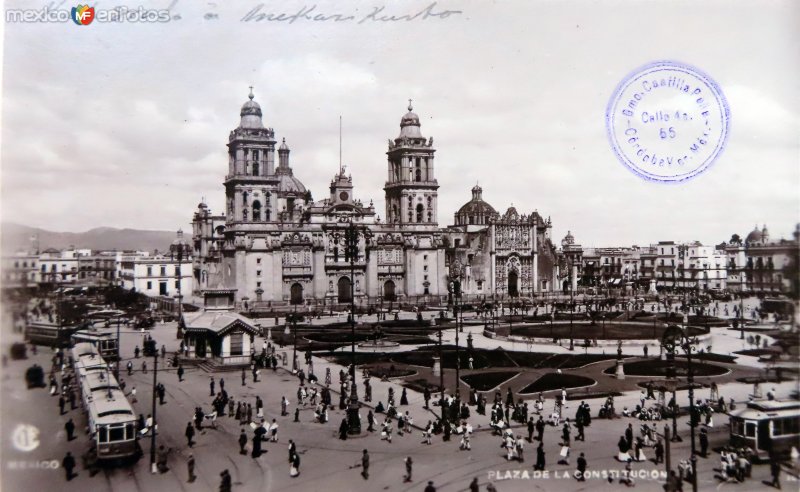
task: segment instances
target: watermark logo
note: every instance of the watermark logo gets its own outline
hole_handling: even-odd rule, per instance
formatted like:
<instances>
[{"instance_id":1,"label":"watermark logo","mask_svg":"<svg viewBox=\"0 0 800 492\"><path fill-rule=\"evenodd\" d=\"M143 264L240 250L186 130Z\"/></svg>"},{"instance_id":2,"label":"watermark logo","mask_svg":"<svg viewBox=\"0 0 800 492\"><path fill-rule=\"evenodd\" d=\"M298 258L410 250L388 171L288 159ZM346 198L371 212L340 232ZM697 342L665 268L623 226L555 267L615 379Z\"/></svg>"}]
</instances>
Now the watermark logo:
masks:
<instances>
[{"instance_id":1,"label":"watermark logo","mask_svg":"<svg viewBox=\"0 0 800 492\"><path fill-rule=\"evenodd\" d=\"M87 25L91 24L95 17L95 9L86 5L79 5L71 9L71 17L74 22L78 25Z\"/></svg>"},{"instance_id":2,"label":"watermark logo","mask_svg":"<svg viewBox=\"0 0 800 492\"><path fill-rule=\"evenodd\" d=\"M40 432L38 428L32 425L26 424L19 424L14 430L12 434L12 442L15 448L20 451L27 452L35 450L40 445L39 436Z\"/></svg>"}]
</instances>

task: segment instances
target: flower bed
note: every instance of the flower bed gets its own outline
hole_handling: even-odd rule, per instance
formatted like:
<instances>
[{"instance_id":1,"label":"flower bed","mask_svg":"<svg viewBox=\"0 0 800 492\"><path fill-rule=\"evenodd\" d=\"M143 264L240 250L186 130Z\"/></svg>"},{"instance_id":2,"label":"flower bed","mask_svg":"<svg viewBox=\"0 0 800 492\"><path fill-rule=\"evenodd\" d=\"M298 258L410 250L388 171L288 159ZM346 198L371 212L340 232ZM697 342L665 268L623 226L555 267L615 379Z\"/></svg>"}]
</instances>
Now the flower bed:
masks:
<instances>
[{"instance_id":1,"label":"flower bed","mask_svg":"<svg viewBox=\"0 0 800 492\"><path fill-rule=\"evenodd\" d=\"M469 386L479 391L489 391L502 384L518 374L519 374L519 371L499 371L495 372L484 372L471 374L461 377L461 380Z\"/></svg>"},{"instance_id":2,"label":"flower bed","mask_svg":"<svg viewBox=\"0 0 800 492\"><path fill-rule=\"evenodd\" d=\"M591 385L595 383L594 379L588 377L570 374L547 373L521 390L519 394L530 394L561 389L562 388L573 388Z\"/></svg>"}]
</instances>

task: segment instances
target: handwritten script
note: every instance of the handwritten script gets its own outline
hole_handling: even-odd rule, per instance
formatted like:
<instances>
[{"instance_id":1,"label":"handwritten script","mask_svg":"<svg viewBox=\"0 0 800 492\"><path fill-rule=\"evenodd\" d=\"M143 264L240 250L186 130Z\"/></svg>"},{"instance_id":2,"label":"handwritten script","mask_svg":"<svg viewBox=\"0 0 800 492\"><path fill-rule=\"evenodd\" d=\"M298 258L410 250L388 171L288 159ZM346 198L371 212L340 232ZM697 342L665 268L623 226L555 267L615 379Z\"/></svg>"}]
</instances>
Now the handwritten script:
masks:
<instances>
[{"instance_id":1,"label":"handwritten script","mask_svg":"<svg viewBox=\"0 0 800 492\"><path fill-rule=\"evenodd\" d=\"M341 13L323 12L317 9L317 5L304 6L295 12L283 12L279 13L265 12L264 4L258 4L240 19L243 22L282 22L290 24L300 21L325 22L344 22L361 24L369 22L379 22L422 21L430 19L436 19L443 20L449 17L462 14L461 10L449 10L437 9L437 2L435 2L416 12L406 13L388 12L385 6L372 7L367 14L351 13Z\"/></svg>"}]
</instances>

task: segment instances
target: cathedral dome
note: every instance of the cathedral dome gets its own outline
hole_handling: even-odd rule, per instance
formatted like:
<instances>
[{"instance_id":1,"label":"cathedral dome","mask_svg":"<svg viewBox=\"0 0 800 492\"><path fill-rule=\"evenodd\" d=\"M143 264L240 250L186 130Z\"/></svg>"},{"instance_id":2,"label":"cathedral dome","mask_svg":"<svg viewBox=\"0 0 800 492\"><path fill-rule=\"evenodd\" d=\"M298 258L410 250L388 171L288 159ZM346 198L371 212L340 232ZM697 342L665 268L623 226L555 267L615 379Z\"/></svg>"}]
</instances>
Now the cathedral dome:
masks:
<instances>
[{"instance_id":1,"label":"cathedral dome","mask_svg":"<svg viewBox=\"0 0 800 492\"><path fill-rule=\"evenodd\" d=\"M290 173L278 173L279 182L278 187L279 194L287 194L291 193L299 195L307 192L306 188L300 180L295 177Z\"/></svg>"},{"instance_id":2,"label":"cathedral dome","mask_svg":"<svg viewBox=\"0 0 800 492\"><path fill-rule=\"evenodd\" d=\"M456 221L456 225L487 224L489 218L497 215L496 211L492 206L482 199L482 188L476 185L472 190L472 199L461 207L455 215Z\"/></svg>"},{"instance_id":3,"label":"cathedral dome","mask_svg":"<svg viewBox=\"0 0 800 492\"><path fill-rule=\"evenodd\" d=\"M574 237L575 236L571 235L571 231L568 231L567 235L563 238L562 242L562 246L566 246L575 244L574 243Z\"/></svg>"},{"instance_id":4,"label":"cathedral dome","mask_svg":"<svg viewBox=\"0 0 800 492\"><path fill-rule=\"evenodd\" d=\"M241 118L240 128L263 128L262 119L262 113L260 105L254 101L254 96L251 86L251 91L249 95L249 100L243 104L240 114Z\"/></svg>"},{"instance_id":5,"label":"cathedral dome","mask_svg":"<svg viewBox=\"0 0 800 492\"><path fill-rule=\"evenodd\" d=\"M409 102L408 111L401 119L400 127L402 128L398 138L423 138L420 131L420 123L418 115L413 112L413 107L410 100Z\"/></svg>"},{"instance_id":6,"label":"cathedral dome","mask_svg":"<svg viewBox=\"0 0 800 492\"><path fill-rule=\"evenodd\" d=\"M757 225L756 225L753 231L752 231L748 234L746 238L746 242L749 243L761 242L762 240L763 234L761 230L759 229Z\"/></svg>"}]
</instances>

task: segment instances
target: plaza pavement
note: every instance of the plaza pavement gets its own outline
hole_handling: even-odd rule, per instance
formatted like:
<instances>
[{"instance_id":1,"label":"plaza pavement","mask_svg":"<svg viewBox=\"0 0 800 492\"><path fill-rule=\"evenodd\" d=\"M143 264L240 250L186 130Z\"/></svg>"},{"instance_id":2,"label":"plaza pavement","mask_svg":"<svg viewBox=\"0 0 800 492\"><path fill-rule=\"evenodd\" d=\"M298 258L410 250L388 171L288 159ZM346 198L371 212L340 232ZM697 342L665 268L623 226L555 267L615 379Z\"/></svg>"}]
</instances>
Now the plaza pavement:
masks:
<instances>
[{"instance_id":1,"label":"plaza pavement","mask_svg":"<svg viewBox=\"0 0 800 492\"><path fill-rule=\"evenodd\" d=\"M624 470L624 465L616 461L616 442L630 421L638 432L638 421L623 418L609 421L594 418L586 431L586 442L573 443L570 466L556 465L560 430L548 426L544 437L548 478L532 478L532 465L535 460L535 444L526 443L525 463L507 462L498 437L487 431L488 417L473 414L471 421L476 430L470 451L459 451L456 435L448 443L435 436L432 446L423 445L420 433L395 437L392 444L380 440L378 432L340 441L335 437L344 412L333 408L328 424L313 423L313 409L301 410L300 424L292 422L298 380L282 367L275 373L263 369L260 383L250 381L242 388L239 372L216 374L214 378L225 377L227 392L237 400L244 397L253 404L257 393L264 400L266 419L278 418L280 442L263 445L268 452L258 459L240 455L236 441L241 426L228 417L219 417L217 429L205 429L190 451L182 434L196 405L210 411L209 374L187 366L184 383L179 383L174 370L159 371L159 379L167 388L166 404L158 407L159 441L173 449L169 458L170 472L153 476L149 466L150 440L142 441L144 456L133 466L102 471L93 477L79 465L77 477L67 484L61 469L19 469L20 464L62 459L68 449L78 458L87 447L84 417L79 409L59 417L56 397L51 397L45 389L25 390L23 371L35 361L49 370L50 350L40 350L39 354L24 361L11 361L2 373L0 401L3 461L2 480L3 490L46 490L50 489L106 491L216 490L222 469L231 470L235 490L271 491L332 490L422 490L429 479L442 491L466 490L473 477L478 477L482 490L491 479L499 491L534 490L618 490L622 485L595 478L580 483L570 477L579 453L585 452L591 470ZM698 460L700 490L769 489L760 481L769 479L768 465L755 465L752 479L741 485L721 484L713 477L719 456L711 453L710 458ZM137 413L149 414L151 409L152 372L127 377L121 369L129 389L136 384L139 401L134 406ZM32 424L39 429L40 446L29 452L18 451L9 437L20 423ZM409 410L416 424L424 424L433 415L423 407L421 394L408 390L409 405L399 410ZM157 325L152 331L152 336L170 352L178 347L173 323ZM297 479L288 477L287 439L295 439L301 454L301 474ZM673 465L689 456L689 430L685 417L679 421L679 431L684 440L672 447ZM727 420L719 415L710 434L711 448L728 442ZM744 402L753 386L735 383L720 386L720 393ZM391 384L399 401L401 385L373 379L373 404L384 400ZM126 330L122 335L122 357L132 357L133 346L142 342L140 333ZM342 367L315 356L315 372L323 381L325 368L331 367L335 391L338 387L338 372ZM485 339L477 326L464 328L473 332L473 346L492 348L507 342ZM371 456L370 479L364 481L357 466L363 449L368 449ZM725 332L713 335L714 352L725 353L717 347L734 347L737 343ZM189 452L195 453L197 481L188 484L185 462ZM77 424L76 439L68 443L62 425L71 415ZM403 484L404 458L411 455L415 463L413 481ZM617 398L617 408L638 404L638 390ZM662 481L637 478L637 489L660 490ZM774 385L780 398L797 388L797 381ZM279 417L281 395L290 399L290 416ZM650 462L633 464L633 470L665 469ZM531 347L532 351L557 351L553 344ZM569 401L565 416L573 416L575 402ZM687 394L681 390L677 400L685 406ZM360 370L357 376L360 396L364 396ZM591 400L593 418L601 401ZM784 474L784 487L796 488ZM445 330L445 342L454 335L452 330ZM143 359L133 360L137 371ZM339 401L334 390L333 403Z\"/></svg>"}]
</instances>

